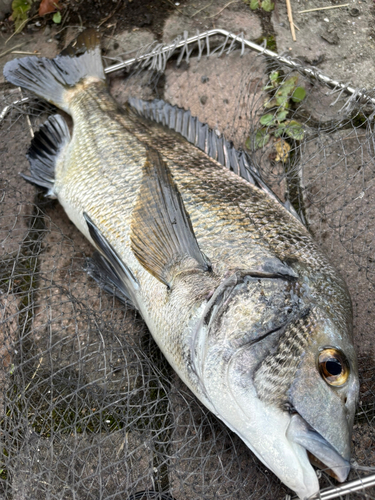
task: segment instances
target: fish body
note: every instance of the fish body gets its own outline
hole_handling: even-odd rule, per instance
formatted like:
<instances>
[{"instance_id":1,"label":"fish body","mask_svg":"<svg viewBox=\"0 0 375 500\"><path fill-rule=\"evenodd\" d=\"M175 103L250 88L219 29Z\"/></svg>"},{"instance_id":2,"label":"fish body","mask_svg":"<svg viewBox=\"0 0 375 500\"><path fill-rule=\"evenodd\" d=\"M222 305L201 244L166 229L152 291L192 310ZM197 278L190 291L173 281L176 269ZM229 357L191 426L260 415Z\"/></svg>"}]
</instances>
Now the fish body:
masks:
<instances>
[{"instance_id":1,"label":"fish body","mask_svg":"<svg viewBox=\"0 0 375 500\"><path fill-rule=\"evenodd\" d=\"M95 34L82 34L78 46L53 60L27 58L7 63L4 72L7 79L44 97L69 113L73 119L72 135L61 116L52 116L36 136L28 154L31 166L31 181L48 189L49 195L57 198L70 218L100 253L95 265L140 312L160 348L176 372L203 404L228 425L277 476L303 500L319 491L318 481L307 454L307 450L343 481L349 470L351 432L358 393L357 363L352 340L352 315L350 298L345 283L316 245L306 227L289 211L264 190L230 171L175 132L139 116L129 108L120 109L107 90Z\"/></svg>"}]
</instances>

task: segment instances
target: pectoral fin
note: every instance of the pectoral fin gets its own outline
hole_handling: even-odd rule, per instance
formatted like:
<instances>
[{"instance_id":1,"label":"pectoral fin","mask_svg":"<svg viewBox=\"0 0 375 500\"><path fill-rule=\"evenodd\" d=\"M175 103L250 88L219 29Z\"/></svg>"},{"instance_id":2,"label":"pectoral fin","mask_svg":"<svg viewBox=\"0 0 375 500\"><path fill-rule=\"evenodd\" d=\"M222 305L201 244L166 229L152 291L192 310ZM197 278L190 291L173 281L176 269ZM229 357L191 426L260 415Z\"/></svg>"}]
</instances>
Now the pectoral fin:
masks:
<instances>
[{"instance_id":1,"label":"pectoral fin","mask_svg":"<svg viewBox=\"0 0 375 500\"><path fill-rule=\"evenodd\" d=\"M199 248L189 216L185 209L183 201L167 165L156 150L149 148L147 154L147 160L143 168L143 178L136 206L134 212L131 228L131 244L134 254L143 267L162 283L170 287L179 263L185 263L189 260L189 268L206 271L211 271L211 263Z\"/></svg>"}]
</instances>

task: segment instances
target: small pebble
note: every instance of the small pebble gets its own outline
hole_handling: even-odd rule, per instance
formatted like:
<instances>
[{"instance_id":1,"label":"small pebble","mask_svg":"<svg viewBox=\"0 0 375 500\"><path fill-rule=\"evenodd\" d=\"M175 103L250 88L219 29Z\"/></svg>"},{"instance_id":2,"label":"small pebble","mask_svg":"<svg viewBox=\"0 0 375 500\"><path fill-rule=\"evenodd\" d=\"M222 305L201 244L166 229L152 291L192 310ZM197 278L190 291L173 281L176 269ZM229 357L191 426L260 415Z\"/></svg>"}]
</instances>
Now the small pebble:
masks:
<instances>
[{"instance_id":1,"label":"small pebble","mask_svg":"<svg viewBox=\"0 0 375 500\"><path fill-rule=\"evenodd\" d=\"M324 18L325 23L326 22L329 22L329 19L328 18Z\"/></svg>"},{"instance_id":2,"label":"small pebble","mask_svg":"<svg viewBox=\"0 0 375 500\"><path fill-rule=\"evenodd\" d=\"M200 101L202 105L205 105L208 99L206 95L202 95L204 96L201 96Z\"/></svg>"}]
</instances>

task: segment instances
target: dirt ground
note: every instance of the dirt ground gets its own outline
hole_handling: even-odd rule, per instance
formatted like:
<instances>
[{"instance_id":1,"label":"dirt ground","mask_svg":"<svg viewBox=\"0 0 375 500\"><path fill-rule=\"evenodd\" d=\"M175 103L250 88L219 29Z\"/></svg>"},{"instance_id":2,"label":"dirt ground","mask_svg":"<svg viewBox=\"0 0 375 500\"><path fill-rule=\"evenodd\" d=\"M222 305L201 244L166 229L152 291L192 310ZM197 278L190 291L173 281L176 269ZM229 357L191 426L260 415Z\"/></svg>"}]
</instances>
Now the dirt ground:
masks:
<instances>
[{"instance_id":1,"label":"dirt ground","mask_svg":"<svg viewBox=\"0 0 375 500\"><path fill-rule=\"evenodd\" d=\"M297 40L292 40L285 4L278 0L274 11L252 10L241 0L91 0L67 0L61 3L61 24L53 23L52 14L40 18L35 4L30 12L30 20L21 33L14 35L9 3L3 0L0 4L0 66L24 53L53 57L85 27L99 27L102 35L102 50L106 65L125 59L145 45L170 42L187 31L190 35L214 28L226 29L257 43L266 43L271 50L293 57L336 80L375 91L375 3L371 0L351 0L343 8L341 0L291 0ZM107 397L107 390L117 391L117 364L136 359L135 348L149 335L139 317L105 294L82 271L85 258L91 254L90 246L71 223L56 202L42 202L43 217L35 214L35 188L19 180L18 172L27 172L28 166L24 155L30 139L28 125L15 123L0 141L0 186L1 190L0 235L2 255L18 256L26 241L32 250L39 243L43 251L38 267L40 290L32 317L21 313L23 324L32 323L32 334L27 337L34 350L30 371L63 372L71 383L79 383L82 367L76 353L86 360L83 386L96 389L98 401ZM309 169L301 171L301 182L308 186L305 193L310 227L348 282L354 305L355 339L360 358L361 398L353 439L355 458L359 464L375 467L374 394L375 341L374 280L369 278L374 266L373 260L364 264L339 232L345 205L352 208L355 215L349 220L347 232L360 248L373 249L374 227L361 218L363 212L372 213L375 199L372 184L375 172L373 149L346 131L336 133L337 144L332 151L333 160L323 164L326 185L317 184L320 174L318 166L311 179ZM182 389L174 400L184 419L187 400L200 425L179 428L180 460L171 473L174 497L178 500L196 498L195 483L203 463L209 478L212 498L251 498L285 498L286 491L255 458L248 461L248 451L238 439L227 433ZM247 133L246 123L259 121L259 113L245 115L249 102L239 101L244 80L252 69L247 100L262 101L266 64L250 55L240 58L238 53L221 67L211 58L204 65L195 60L178 68L171 64L155 88L143 82L133 84L143 98L162 97L172 103L189 109L212 127L227 133L237 146L243 144ZM59 483L55 491L64 491L70 450L75 449L82 463L87 462L87 484L97 476L95 461L107 459L117 467L103 467L103 482L108 481L110 494L127 485L128 475L140 491L150 487L149 478L157 468L150 457L160 454L160 448L144 447L151 423L126 435L126 444L134 450L128 470L116 471L121 466L117 450L124 447L119 427L102 446L103 458L88 453L87 436L79 443L72 434L61 444L63 465L55 463ZM13 478L11 489L13 498L28 499L28 492L42 499L35 479L49 460L48 441L41 432L37 439L33 433L20 449L18 461L13 467L21 472ZM18 313L26 307L15 293L0 295L2 306L0 319L7 321L1 351L4 367L9 369L19 326ZM331 107L332 98L313 90L306 107L309 116L326 124L332 121L346 99ZM125 82L121 72L110 76L111 93L123 104L131 92L133 83ZM222 465L222 476L216 481L217 454L231 460L232 439L238 451L236 464ZM319 142L310 141L306 149L306 165L324 156ZM327 207L316 204L309 208L308 197L317 200L323 191L326 197L332 194L331 186L335 186L329 209L333 216L327 219ZM96 309L101 311L101 320L105 326L108 355L96 330ZM276 182L280 172L271 172L268 180L281 199L285 193L284 181ZM6 84L1 72L0 85L9 102L23 96ZM29 227L40 219L46 225L37 234L45 233L42 243L35 239ZM128 391L138 391L140 380L150 375L145 367L145 375L131 374ZM33 284L20 272L20 280L26 282L29 304L34 296ZM81 482L77 499L86 499L84 475L75 471ZM189 468L191 450L195 450L197 466L192 474ZM298 12L319 7L338 7L332 9L303 13ZM341 188L343 178L353 180L348 189ZM270 157L259 153L259 165ZM345 147L345 159L339 160L343 143ZM208 427L217 438L206 438ZM50 359L40 357L40 352L51 354ZM370 187L361 196L363 183ZM359 163L366 164L366 171L360 170ZM204 441L204 447L199 449L199 437ZM103 491L95 484L92 491ZM219 484L225 476L228 484ZM161 361L160 371L167 370ZM197 447L187 448L191 441ZM117 337L118 330L126 333Z\"/></svg>"}]
</instances>

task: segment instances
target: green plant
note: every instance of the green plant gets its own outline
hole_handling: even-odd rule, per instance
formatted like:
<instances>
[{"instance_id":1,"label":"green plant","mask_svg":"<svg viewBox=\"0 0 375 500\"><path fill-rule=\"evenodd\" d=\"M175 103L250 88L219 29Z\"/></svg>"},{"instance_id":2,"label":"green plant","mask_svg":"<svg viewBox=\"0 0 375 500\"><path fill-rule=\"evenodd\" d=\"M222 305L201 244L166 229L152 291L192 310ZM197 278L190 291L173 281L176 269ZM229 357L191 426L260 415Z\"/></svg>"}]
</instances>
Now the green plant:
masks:
<instances>
[{"instance_id":1,"label":"green plant","mask_svg":"<svg viewBox=\"0 0 375 500\"><path fill-rule=\"evenodd\" d=\"M28 13L32 6L33 0L13 0L12 5L12 14L11 18L14 22L15 32L16 33L20 32L26 24L28 20Z\"/></svg>"},{"instance_id":2,"label":"green plant","mask_svg":"<svg viewBox=\"0 0 375 500\"><path fill-rule=\"evenodd\" d=\"M263 106L267 110L273 109L273 112L267 112L262 115L258 123L263 126L256 130L253 138L248 138L246 142L246 148L251 149L252 144L255 149L263 148L269 141L271 137L277 138L286 137L291 139L301 141L304 137L304 130L302 124L295 120L288 120L287 118L290 111L291 102L297 103L301 102L306 96L306 92L303 87L297 86L298 76L293 76L283 80L281 79L278 71L273 71L270 75L268 84L262 89L270 92L270 98L265 101ZM276 161L285 161L289 153L290 147L283 138L276 142Z\"/></svg>"},{"instance_id":3,"label":"green plant","mask_svg":"<svg viewBox=\"0 0 375 500\"><path fill-rule=\"evenodd\" d=\"M60 24L62 19L62 17L60 11L56 12L53 16L52 19L55 24Z\"/></svg>"},{"instance_id":4,"label":"green plant","mask_svg":"<svg viewBox=\"0 0 375 500\"><path fill-rule=\"evenodd\" d=\"M261 9L267 12L273 11L274 7L274 3L270 0L244 0L250 7L250 9L254 10Z\"/></svg>"}]
</instances>

